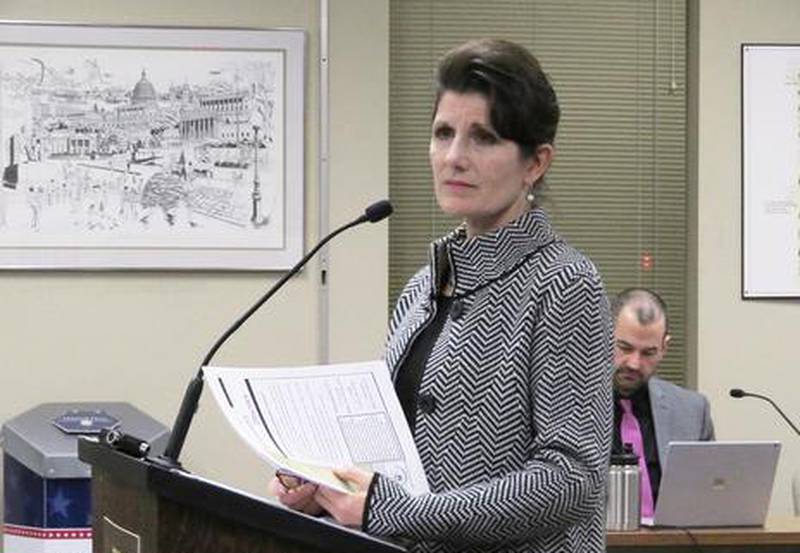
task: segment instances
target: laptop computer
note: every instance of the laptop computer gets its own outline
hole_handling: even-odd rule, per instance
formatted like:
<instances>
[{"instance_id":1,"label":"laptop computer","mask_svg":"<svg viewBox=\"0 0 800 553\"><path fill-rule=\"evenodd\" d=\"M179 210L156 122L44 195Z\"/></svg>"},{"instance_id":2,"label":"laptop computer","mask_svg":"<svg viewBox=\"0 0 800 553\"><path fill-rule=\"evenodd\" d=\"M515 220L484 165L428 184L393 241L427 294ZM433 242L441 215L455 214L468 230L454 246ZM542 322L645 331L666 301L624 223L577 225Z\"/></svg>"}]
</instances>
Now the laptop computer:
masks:
<instances>
[{"instance_id":1,"label":"laptop computer","mask_svg":"<svg viewBox=\"0 0 800 553\"><path fill-rule=\"evenodd\" d=\"M731 526L762 526L765 521L774 480L781 444L773 441L755 441L729 442L671 442L668 447L659 490L659 495L652 524L656 526L695 527Z\"/></svg>"}]
</instances>

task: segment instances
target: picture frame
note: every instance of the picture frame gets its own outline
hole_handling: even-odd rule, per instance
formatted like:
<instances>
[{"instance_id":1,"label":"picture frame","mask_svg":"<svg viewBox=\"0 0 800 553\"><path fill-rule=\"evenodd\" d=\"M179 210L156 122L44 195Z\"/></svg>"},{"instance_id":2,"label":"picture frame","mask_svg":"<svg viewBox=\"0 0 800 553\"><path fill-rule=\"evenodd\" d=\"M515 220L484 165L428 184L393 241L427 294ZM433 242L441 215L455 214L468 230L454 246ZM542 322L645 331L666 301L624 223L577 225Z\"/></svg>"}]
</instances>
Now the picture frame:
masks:
<instances>
[{"instance_id":1,"label":"picture frame","mask_svg":"<svg viewBox=\"0 0 800 553\"><path fill-rule=\"evenodd\" d=\"M85 25L0 21L0 269L131 270L286 270L303 255L305 32L297 29L254 29Z\"/></svg>"},{"instance_id":2,"label":"picture frame","mask_svg":"<svg viewBox=\"0 0 800 553\"><path fill-rule=\"evenodd\" d=\"M746 43L741 45L741 100L742 278L741 299L779 299L800 297L800 156L800 44Z\"/></svg>"}]
</instances>

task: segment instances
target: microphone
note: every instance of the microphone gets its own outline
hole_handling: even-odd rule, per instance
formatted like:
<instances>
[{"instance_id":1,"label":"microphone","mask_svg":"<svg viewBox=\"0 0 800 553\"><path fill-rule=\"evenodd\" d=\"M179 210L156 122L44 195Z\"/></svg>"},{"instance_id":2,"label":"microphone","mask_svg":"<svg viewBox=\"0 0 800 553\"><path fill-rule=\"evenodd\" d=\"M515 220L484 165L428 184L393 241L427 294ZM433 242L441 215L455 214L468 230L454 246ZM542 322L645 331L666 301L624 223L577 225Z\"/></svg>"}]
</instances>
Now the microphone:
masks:
<instances>
[{"instance_id":1,"label":"microphone","mask_svg":"<svg viewBox=\"0 0 800 553\"><path fill-rule=\"evenodd\" d=\"M393 210L391 203L387 200L382 200L372 204L365 209L365 213L356 220L360 222L368 221L372 223L378 222L386 218L392 214Z\"/></svg>"},{"instance_id":2,"label":"microphone","mask_svg":"<svg viewBox=\"0 0 800 553\"><path fill-rule=\"evenodd\" d=\"M765 401L772 405L772 406L781 416L792 429L797 434L800 436L800 431L777 405L772 399L766 396L747 392L741 389L735 388L729 390L729 395L734 398L754 397Z\"/></svg>"},{"instance_id":3,"label":"microphone","mask_svg":"<svg viewBox=\"0 0 800 553\"><path fill-rule=\"evenodd\" d=\"M169 468L181 468L178 459L193 417L197 409L203 386L203 368L209 364L216 353L229 337L267 301L327 243L334 237L348 229L366 222L376 223L386 218L392 214L393 208L389 200L382 200L372 204L366 208L364 214L352 221L338 228L326 236L300 260L251 307L220 336L208 352L201 363L197 373L188 385L171 431L169 440L163 454L156 460Z\"/></svg>"}]
</instances>

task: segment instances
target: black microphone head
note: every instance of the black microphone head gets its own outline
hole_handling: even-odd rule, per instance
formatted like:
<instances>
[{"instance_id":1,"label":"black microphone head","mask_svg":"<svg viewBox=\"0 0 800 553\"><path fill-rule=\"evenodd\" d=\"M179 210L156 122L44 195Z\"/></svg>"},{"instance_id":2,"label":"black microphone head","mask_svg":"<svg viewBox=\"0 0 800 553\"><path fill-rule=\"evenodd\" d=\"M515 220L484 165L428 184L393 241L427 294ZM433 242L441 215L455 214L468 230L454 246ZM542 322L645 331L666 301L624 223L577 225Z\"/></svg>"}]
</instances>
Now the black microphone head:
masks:
<instances>
[{"instance_id":1,"label":"black microphone head","mask_svg":"<svg viewBox=\"0 0 800 553\"><path fill-rule=\"evenodd\" d=\"M736 388L732 389L730 389L729 394L731 397L736 398L741 398L745 397L746 393L744 390Z\"/></svg>"},{"instance_id":2,"label":"black microphone head","mask_svg":"<svg viewBox=\"0 0 800 553\"><path fill-rule=\"evenodd\" d=\"M393 208L391 204L388 200L382 200L372 204L365 209L365 215L367 220L373 223L377 222L391 215L393 211Z\"/></svg>"}]
</instances>

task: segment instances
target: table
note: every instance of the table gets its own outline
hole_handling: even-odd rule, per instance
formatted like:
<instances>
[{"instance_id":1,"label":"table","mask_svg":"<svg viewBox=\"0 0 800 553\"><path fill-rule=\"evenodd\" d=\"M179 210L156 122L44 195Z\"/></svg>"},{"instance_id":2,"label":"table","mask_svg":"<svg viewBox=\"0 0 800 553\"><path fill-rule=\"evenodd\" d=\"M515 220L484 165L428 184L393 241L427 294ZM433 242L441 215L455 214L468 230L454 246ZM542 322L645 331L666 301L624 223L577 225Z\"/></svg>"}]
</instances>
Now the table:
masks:
<instances>
[{"instance_id":1,"label":"table","mask_svg":"<svg viewBox=\"0 0 800 553\"><path fill-rule=\"evenodd\" d=\"M695 541L683 529L663 529L643 528L634 532L609 532L607 538L607 553L668 553L691 552L726 553L760 552L769 553L800 553L800 517L775 517L767 520L765 527L707 528L697 528L689 530Z\"/></svg>"}]
</instances>

